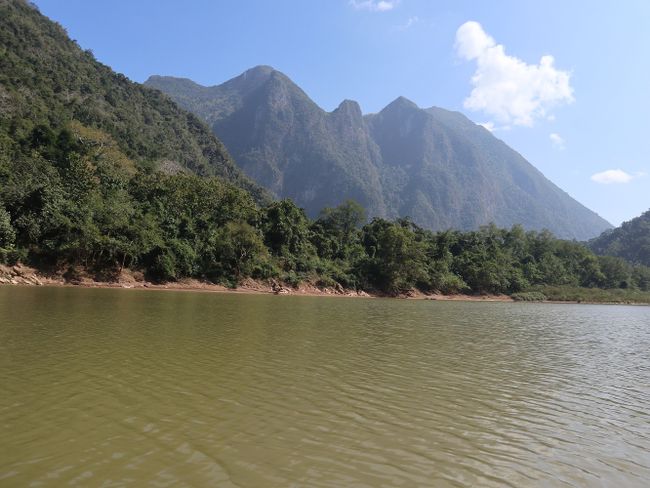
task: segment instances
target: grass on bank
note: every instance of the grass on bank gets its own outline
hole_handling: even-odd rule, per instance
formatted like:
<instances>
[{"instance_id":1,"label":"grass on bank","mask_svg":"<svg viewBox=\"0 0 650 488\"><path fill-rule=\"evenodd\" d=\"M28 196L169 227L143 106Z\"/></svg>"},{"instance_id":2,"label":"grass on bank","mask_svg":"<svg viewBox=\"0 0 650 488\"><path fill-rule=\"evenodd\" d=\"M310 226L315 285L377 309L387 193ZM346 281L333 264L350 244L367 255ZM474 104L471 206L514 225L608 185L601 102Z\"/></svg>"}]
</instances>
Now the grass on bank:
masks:
<instances>
[{"instance_id":1,"label":"grass on bank","mask_svg":"<svg viewBox=\"0 0 650 488\"><path fill-rule=\"evenodd\" d=\"M605 289L567 286L541 286L529 291L513 294L512 298L517 301L558 301L596 303L645 304L650 304L650 292L631 289Z\"/></svg>"}]
</instances>

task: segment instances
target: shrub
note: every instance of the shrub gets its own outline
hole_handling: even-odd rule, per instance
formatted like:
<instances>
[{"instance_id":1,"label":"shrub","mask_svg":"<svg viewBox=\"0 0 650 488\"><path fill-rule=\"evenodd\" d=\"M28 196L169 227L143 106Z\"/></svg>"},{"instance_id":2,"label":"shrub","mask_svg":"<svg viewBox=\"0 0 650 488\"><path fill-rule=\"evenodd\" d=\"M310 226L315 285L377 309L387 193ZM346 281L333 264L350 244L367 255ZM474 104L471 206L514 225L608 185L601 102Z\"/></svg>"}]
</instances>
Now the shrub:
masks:
<instances>
[{"instance_id":1,"label":"shrub","mask_svg":"<svg viewBox=\"0 0 650 488\"><path fill-rule=\"evenodd\" d=\"M535 291L530 292L521 292L512 294L511 297L516 301L535 302L546 301L547 297L543 293Z\"/></svg>"}]
</instances>

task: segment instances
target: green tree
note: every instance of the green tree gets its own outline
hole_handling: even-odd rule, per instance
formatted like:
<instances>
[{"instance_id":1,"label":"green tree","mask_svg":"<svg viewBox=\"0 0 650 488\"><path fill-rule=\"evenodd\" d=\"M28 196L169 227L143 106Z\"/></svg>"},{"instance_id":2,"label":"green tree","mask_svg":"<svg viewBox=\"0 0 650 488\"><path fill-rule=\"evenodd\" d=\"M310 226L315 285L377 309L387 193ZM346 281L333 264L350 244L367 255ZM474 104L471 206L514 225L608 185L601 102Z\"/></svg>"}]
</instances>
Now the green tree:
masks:
<instances>
[{"instance_id":1,"label":"green tree","mask_svg":"<svg viewBox=\"0 0 650 488\"><path fill-rule=\"evenodd\" d=\"M311 228L312 234L311 239L316 247L319 256L327 259L340 260L354 260L358 257L361 250L359 228L366 220L365 210L356 201L348 200L335 208L325 208L318 219L314 222Z\"/></svg>"},{"instance_id":2,"label":"green tree","mask_svg":"<svg viewBox=\"0 0 650 488\"><path fill-rule=\"evenodd\" d=\"M214 280L224 279L235 283L244 277L265 278L274 273L269 262L269 254L259 231L247 223L235 222L229 222L214 232L208 241L202 267L207 276Z\"/></svg>"},{"instance_id":3,"label":"green tree","mask_svg":"<svg viewBox=\"0 0 650 488\"><path fill-rule=\"evenodd\" d=\"M285 199L270 204L263 210L261 224L266 244L274 255L287 257L303 255L312 251L309 236L309 222L304 210L298 207L290 200Z\"/></svg>"},{"instance_id":4,"label":"green tree","mask_svg":"<svg viewBox=\"0 0 650 488\"><path fill-rule=\"evenodd\" d=\"M16 234L11 223L11 217L8 211L0 204L0 249L8 250L13 248L14 244L15 244Z\"/></svg>"},{"instance_id":5,"label":"green tree","mask_svg":"<svg viewBox=\"0 0 650 488\"><path fill-rule=\"evenodd\" d=\"M366 284L373 288L394 294L407 291L415 287L417 283L427 279L423 266L426 258L423 244L417 241L416 236L407 221L397 222L391 222L381 219L375 219L364 227L362 233L362 240L367 256L359 265L359 269Z\"/></svg>"},{"instance_id":6,"label":"green tree","mask_svg":"<svg viewBox=\"0 0 650 488\"><path fill-rule=\"evenodd\" d=\"M613 289L616 288L626 289L634 286L634 281L632 277L632 267L626 262L620 258L608 256L600 256L598 259L600 269L603 275L603 279L598 284L600 287Z\"/></svg>"}]
</instances>

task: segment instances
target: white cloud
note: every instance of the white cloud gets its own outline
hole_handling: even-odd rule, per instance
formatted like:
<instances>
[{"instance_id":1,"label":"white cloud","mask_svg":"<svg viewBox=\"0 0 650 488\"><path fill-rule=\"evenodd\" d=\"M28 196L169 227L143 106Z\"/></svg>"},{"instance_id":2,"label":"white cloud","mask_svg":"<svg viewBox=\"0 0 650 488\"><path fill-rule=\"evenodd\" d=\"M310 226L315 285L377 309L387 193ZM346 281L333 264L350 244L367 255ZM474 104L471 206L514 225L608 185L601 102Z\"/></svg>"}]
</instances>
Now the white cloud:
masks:
<instances>
[{"instance_id":1,"label":"white cloud","mask_svg":"<svg viewBox=\"0 0 650 488\"><path fill-rule=\"evenodd\" d=\"M470 61L475 60L478 66L471 80L473 88L463 105L470 110L483 111L496 119L499 123L526 126L532 126L535 120L541 118L553 118L547 111L556 106L574 101L573 90L570 84L570 73L555 68L553 56L548 55L542 56L538 64L529 64L513 56L506 54L505 48L486 33L478 22L470 21L460 26L456 34L456 51L461 58Z\"/></svg>"},{"instance_id":2,"label":"white cloud","mask_svg":"<svg viewBox=\"0 0 650 488\"><path fill-rule=\"evenodd\" d=\"M565 148L565 143L564 139L558 134L556 133L552 133L548 136L553 146L554 147L559 150L564 150Z\"/></svg>"},{"instance_id":3,"label":"white cloud","mask_svg":"<svg viewBox=\"0 0 650 488\"><path fill-rule=\"evenodd\" d=\"M350 0L350 4L357 10L365 10L382 12L391 10L396 7L400 0Z\"/></svg>"},{"instance_id":4,"label":"white cloud","mask_svg":"<svg viewBox=\"0 0 650 488\"><path fill-rule=\"evenodd\" d=\"M591 180L597 183L604 184L621 184L628 183L637 178L641 177L646 176L646 173L640 172L633 174L628 173L620 169L611 169L595 174L591 176Z\"/></svg>"}]
</instances>

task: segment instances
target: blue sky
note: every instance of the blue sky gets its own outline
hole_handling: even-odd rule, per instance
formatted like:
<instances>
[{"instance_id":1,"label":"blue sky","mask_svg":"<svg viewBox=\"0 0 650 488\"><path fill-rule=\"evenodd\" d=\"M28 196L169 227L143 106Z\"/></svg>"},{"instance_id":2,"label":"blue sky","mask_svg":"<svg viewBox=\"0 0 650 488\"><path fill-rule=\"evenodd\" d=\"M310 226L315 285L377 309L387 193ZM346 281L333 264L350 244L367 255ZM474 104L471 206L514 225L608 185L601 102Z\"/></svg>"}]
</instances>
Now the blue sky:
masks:
<instances>
[{"instance_id":1,"label":"blue sky","mask_svg":"<svg viewBox=\"0 0 650 488\"><path fill-rule=\"evenodd\" d=\"M183 76L207 85L220 83L255 65L268 64L288 75L322 107L332 111L344 98L358 100L364 112L376 112L402 94L424 108L434 105L465 113L470 119L494 128L494 134L518 151L563 190L616 225L650 209L650 23L650 2L644 0L612 2L580 0L532 2L503 0L490 2L454 0L187 0L182 2L174 0L35 0L42 12L62 24L83 48L91 48L99 60L138 82L153 74Z\"/></svg>"}]
</instances>

